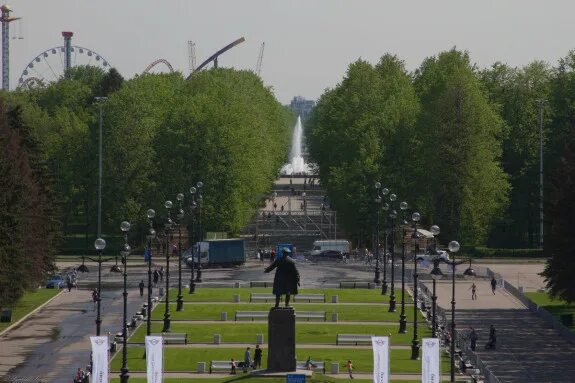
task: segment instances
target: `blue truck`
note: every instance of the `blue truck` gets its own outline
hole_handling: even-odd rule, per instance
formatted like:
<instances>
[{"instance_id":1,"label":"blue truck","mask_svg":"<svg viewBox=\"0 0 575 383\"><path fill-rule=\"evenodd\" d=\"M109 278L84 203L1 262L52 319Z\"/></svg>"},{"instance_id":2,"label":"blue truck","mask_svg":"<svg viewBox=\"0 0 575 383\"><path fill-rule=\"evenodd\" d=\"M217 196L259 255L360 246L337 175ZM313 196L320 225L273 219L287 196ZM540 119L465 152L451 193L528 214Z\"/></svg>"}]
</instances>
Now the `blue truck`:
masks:
<instances>
[{"instance_id":1,"label":"blue truck","mask_svg":"<svg viewBox=\"0 0 575 383\"><path fill-rule=\"evenodd\" d=\"M206 240L199 243L199 251L202 267L242 265L246 260L244 239L217 239L215 240ZM198 248L196 248L194 258L196 265L198 261ZM190 263L190 257L185 262ZM189 257L190 252L186 252L188 257Z\"/></svg>"}]
</instances>

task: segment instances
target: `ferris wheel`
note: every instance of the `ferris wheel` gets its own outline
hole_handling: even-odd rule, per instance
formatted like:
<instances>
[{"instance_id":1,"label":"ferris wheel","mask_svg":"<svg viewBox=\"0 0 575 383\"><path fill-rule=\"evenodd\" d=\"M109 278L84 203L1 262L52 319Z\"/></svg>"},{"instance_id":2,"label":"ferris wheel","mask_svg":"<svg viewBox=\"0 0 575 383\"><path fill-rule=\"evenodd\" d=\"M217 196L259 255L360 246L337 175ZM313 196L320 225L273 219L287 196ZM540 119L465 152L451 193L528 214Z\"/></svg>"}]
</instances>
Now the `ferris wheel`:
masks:
<instances>
[{"instance_id":1,"label":"ferris wheel","mask_svg":"<svg viewBox=\"0 0 575 383\"><path fill-rule=\"evenodd\" d=\"M18 88L31 88L39 86L44 86L52 82L57 81L62 78L67 69L73 66L89 65L99 67L106 72L110 67L108 60L92 49L79 46L71 45L72 32L63 32L64 40L64 45L48 49L42 52L30 61L24 69L18 81Z\"/></svg>"}]
</instances>

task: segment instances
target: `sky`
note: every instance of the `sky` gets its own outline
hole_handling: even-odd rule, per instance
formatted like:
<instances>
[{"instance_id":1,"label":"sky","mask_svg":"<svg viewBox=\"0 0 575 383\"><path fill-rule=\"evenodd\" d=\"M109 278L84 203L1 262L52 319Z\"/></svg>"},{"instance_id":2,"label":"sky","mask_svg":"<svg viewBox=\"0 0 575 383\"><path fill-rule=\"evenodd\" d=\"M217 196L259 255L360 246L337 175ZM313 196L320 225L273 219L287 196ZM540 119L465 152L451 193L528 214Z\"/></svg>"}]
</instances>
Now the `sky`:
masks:
<instances>
[{"instance_id":1,"label":"sky","mask_svg":"<svg viewBox=\"0 0 575 383\"><path fill-rule=\"evenodd\" d=\"M188 40L196 43L196 59L198 64L231 41L243 36L246 41L219 57L219 66L255 70L261 43L265 42L261 76L266 86L271 86L277 98L285 104L298 95L315 100L328 88L333 88L341 81L349 64L360 58L375 64L384 53L398 54L410 71L417 68L425 58L455 47L469 51L473 62L480 67L488 67L498 60L513 66L522 66L534 60L544 60L553 65L575 47L575 25L572 18L575 13L575 2L571 0L397 0L393 1L383 0L165 0L159 1L137 0L15 0L10 3L12 15L24 19L10 24L12 37L24 37L10 40L10 77L12 90L27 64L45 50L62 45L61 31L74 31L72 44L94 50L103 56L127 78L142 72L148 64L159 58L167 59L175 69L187 74L189 70Z\"/></svg>"}]
</instances>

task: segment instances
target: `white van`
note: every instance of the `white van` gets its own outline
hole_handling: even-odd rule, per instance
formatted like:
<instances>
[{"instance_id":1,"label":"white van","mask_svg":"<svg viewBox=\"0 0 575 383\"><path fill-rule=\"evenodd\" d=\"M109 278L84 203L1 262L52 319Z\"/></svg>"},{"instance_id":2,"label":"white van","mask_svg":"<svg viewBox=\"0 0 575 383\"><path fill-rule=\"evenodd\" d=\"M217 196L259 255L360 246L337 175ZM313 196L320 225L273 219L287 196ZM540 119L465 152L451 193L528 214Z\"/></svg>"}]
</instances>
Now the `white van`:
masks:
<instances>
[{"instance_id":1,"label":"white van","mask_svg":"<svg viewBox=\"0 0 575 383\"><path fill-rule=\"evenodd\" d=\"M317 240L319 241L314 241L312 250L310 253L311 256L320 255L323 251L330 250L338 251L345 255L349 255L351 246L349 241L345 240Z\"/></svg>"}]
</instances>

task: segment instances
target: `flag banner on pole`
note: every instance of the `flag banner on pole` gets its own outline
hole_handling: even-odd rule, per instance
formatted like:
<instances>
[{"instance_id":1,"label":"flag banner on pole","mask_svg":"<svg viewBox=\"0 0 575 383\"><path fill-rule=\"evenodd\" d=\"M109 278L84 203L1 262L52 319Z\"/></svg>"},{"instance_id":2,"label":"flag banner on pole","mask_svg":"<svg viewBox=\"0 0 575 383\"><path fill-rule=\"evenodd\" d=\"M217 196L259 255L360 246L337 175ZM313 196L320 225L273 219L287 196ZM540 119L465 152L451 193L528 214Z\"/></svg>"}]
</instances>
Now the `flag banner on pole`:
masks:
<instances>
[{"instance_id":1,"label":"flag banner on pole","mask_svg":"<svg viewBox=\"0 0 575 383\"><path fill-rule=\"evenodd\" d=\"M372 337L372 343L374 360L373 381L375 383L389 383L389 337Z\"/></svg>"},{"instance_id":2,"label":"flag banner on pole","mask_svg":"<svg viewBox=\"0 0 575 383\"><path fill-rule=\"evenodd\" d=\"M107 336L93 336L90 337L92 349L92 375L91 382L98 383L108 383L109 374L108 369L108 350L109 340Z\"/></svg>"},{"instance_id":3,"label":"flag banner on pole","mask_svg":"<svg viewBox=\"0 0 575 383\"><path fill-rule=\"evenodd\" d=\"M422 353L422 383L437 383L441 382L440 363L440 344L438 338L423 338L422 341L423 346Z\"/></svg>"},{"instance_id":4,"label":"flag banner on pole","mask_svg":"<svg viewBox=\"0 0 575 383\"><path fill-rule=\"evenodd\" d=\"M147 383L162 383L163 367L163 340L161 336L145 336L146 353L147 373Z\"/></svg>"}]
</instances>

